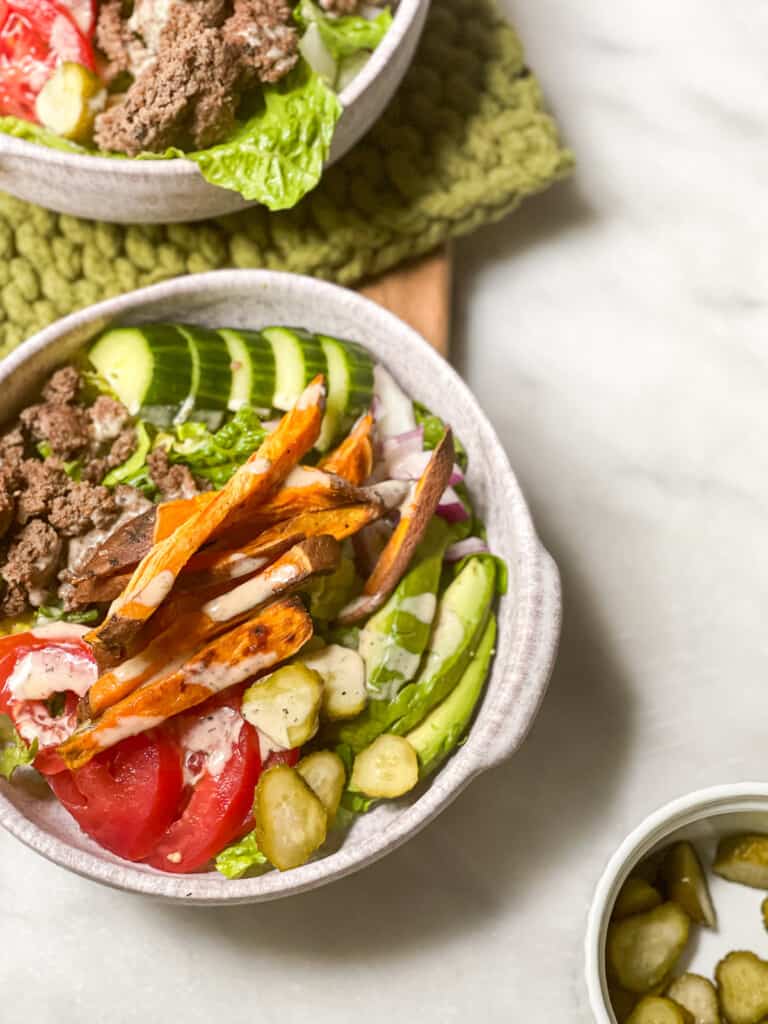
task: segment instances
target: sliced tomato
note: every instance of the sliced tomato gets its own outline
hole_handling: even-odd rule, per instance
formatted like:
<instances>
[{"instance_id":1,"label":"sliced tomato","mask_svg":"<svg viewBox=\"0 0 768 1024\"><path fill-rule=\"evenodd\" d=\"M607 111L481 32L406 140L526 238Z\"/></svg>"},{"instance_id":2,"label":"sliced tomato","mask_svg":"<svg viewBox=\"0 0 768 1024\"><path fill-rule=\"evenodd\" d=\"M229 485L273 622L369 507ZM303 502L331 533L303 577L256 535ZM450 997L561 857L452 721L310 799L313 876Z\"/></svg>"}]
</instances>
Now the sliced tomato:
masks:
<instances>
[{"instance_id":1,"label":"sliced tomato","mask_svg":"<svg viewBox=\"0 0 768 1024\"><path fill-rule=\"evenodd\" d=\"M232 749L231 756L218 774L213 774L206 768L195 785L179 817L170 826L146 860L153 867L166 872L187 873L200 869L242 832L243 823L250 813L261 768L257 730L243 720L239 736ZM242 693L240 692L224 694L207 703L197 714L202 719L218 707L232 707L239 712ZM175 727L183 727L183 720L187 715Z\"/></svg>"},{"instance_id":2,"label":"sliced tomato","mask_svg":"<svg viewBox=\"0 0 768 1024\"><path fill-rule=\"evenodd\" d=\"M87 38L82 34L68 11L64 10L51 0L0 0L0 115L8 115L36 121L35 99L57 65L63 61L79 63L94 71L96 66L93 49Z\"/></svg>"},{"instance_id":3,"label":"sliced tomato","mask_svg":"<svg viewBox=\"0 0 768 1024\"><path fill-rule=\"evenodd\" d=\"M145 858L168 829L178 811L183 789L183 774L180 748L169 731L154 730L125 740L75 772L65 771L48 777L49 784L60 801L74 818L82 830L102 846L124 859L135 861Z\"/></svg>"},{"instance_id":4,"label":"sliced tomato","mask_svg":"<svg viewBox=\"0 0 768 1024\"><path fill-rule=\"evenodd\" d=\"M263 766L263 771L275 765L284 764L292 767L297 764L301 753L300 748L295 748L287 750L274 751L269 754Z\"/></svg>"}]
</instances>

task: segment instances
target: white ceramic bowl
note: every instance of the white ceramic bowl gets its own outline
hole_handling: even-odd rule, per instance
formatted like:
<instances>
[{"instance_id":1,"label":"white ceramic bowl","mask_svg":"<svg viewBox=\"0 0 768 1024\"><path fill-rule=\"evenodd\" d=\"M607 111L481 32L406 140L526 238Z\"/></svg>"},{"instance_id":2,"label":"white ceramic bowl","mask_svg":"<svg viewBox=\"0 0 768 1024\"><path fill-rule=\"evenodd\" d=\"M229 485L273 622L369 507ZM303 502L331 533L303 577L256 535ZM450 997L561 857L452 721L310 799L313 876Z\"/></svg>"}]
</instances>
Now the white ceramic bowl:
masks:
<instances>
[{"instance_id":1,"label":"white ceramic bowl","mask_svg":"<svg viewBox=\"0 0 768 1024\"><path fill-rule=\"evenodd\" d=\"M727 882L709 872L718 839L729 834L754 831L768 833L768 783L744 782L700 790L681 797L655 811L627 837L611 858L598 883L589 913L585 943L586 982L591 1006L597 1024L616 1024L608 996L605 962L606 937L611 913L618 892L633 868L653 852L682 839L690 840L695 846L707 871L711 894L718 917L717 931L696 926L692 930L692 938L676 972L694 971L712 979L717 961L734 949L751 949L760 954L765 948L765 934L760 911L762 896L757 890Z\"/></svg>"},{"instance_id":2,"label":"white ceramic bowl","mask_svg":"<svg viewBox=\"0 0 768 1024\"><path fill-rule=\"evenodd\" d=\"M251 206L235 192L206 183L195 164L186 160L154 161L114 159L61 152L0 133L0 189L52 210L84 218L127 223L162 223L197 220L232 213ZM427 16L430 0L400 0L391 28L361 73L339 96L344 111L336 127L328 163L336 162L366 133L387 106L410 65Z\"/></svg>"},{"instance_id":3,"label":"white ceramic bowl","mask_svg":"<svg viewBox=\"0 0 768 1024\"><path fill-rule=\"evenodd\" d=\"M468 482L477 508L486 521L491 549L505 559L509 568L509 592L500 600L497 652L483 701L468 740L433 778L404 800L382 805L356 822L337 851L289 873L270 873L251 880L229 881L213 873L184 876L164 874L114 858L85 837L55 799L41 799L38 791L0 781L0 823L23 842L55 862L88 877L124 889L195 903L254 902L300 892L343 876L385 855L426 825L457 796L476 775L509 757L521 745L543 698L557 648L561 608L557 568L537 538L525 500L496 435L471 393L450 366L412 329L374 303L344 289L304 277L260 271L223 271L173 280L98 305L64 319L27 341L0 365L0 388L4 394L3 411L10 415L32 396L43 377L107 324L177 319L207 325L260 327L276 321L361 341L398 377L407 391L449 421L469 452Z\"/></svg>"}]
</instances>

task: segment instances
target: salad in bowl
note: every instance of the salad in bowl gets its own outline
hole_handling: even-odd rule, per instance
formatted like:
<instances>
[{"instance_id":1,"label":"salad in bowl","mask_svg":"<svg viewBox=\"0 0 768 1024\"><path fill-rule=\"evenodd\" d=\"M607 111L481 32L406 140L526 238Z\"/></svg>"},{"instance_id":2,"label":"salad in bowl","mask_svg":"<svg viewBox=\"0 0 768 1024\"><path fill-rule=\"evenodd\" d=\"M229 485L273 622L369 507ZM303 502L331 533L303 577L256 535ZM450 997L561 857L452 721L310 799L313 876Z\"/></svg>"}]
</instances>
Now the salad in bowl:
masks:
<instances>
[{"instance_id":1,"label":"salad in bowl","mask_svg":"<svg viewBox=\"0 0 768 1024\"><path fill-rule=\"evenodd\" d=\"M393 17L390 7L351 0L0 0L0 132L65 153L158 161L183 157L197 166L205 181L277 210L292 207L319 182L343 108L340 95L357 79L391 28Z\"/></svg>"},{"instance_id":2,"label":"salad in bowl","mask_svg":"<svg viewBox=\"0 0 768 1024\"><path fill-rule=\"evenodd\" d=\"M345 831L372 807L404 797L428 781L463 742L481 700L496 646L496 596L506 588L506 564L490 550L466 480L467 454L448 424L410 397L364 345L330 335L278 325L256 330L151 321L135 326L108 326L49 376L0 437L0 771L13 788L36 770L81 831L116 858L168 875L217 872L229 879L299 868L343 843Z\"/></svg>"}]
</instances>

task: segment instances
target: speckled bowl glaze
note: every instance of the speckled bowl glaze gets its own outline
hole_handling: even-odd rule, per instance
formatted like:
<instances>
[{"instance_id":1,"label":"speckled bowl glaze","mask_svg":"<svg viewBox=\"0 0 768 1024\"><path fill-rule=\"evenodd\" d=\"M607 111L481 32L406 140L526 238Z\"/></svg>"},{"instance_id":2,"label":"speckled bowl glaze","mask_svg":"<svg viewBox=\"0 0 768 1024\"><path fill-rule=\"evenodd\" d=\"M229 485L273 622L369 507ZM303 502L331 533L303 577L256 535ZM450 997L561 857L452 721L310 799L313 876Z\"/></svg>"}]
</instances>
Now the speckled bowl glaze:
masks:
<instances>
[{"instance_id":1,"label":"speckled bowl glaze","mask_svg":"<svg viewBox=\"0 0 768 1024\"><path fill-rule=\"evenodd\" d=\"M0 189L52 210L84 218L125 223L164 223L198 220L236 212L255 204L245 202L236 192L206 183L195 164L181 159L166 161L123 160L61 152L0 133ZM427 16L430 0L400 0L391 28L361 73L340 95L343 111L334 135L328 165L338 160L366 133L387 106L411 63Z\"/></svg>"},{"instance_id":2,"label":"speckled bowl glaze","mask_svg":"<svg viewBox=\"0 0 768 1024\"><path fill-rule=\"evenodd\" d=\"M374 303L344 289L304 277L260 271L224 271L178 279L107 301L64 319L27 341L0 365L0 387L4 395L3 412L11 415L34 394L44 376L107 325L174 319L211 326L261 327L277 321L360 341L398 378L405 389L450 422L470 454L468 481L477 509L484 517L492 550L507 560L510 586L500 602L498 646L489 682L468 739L434 777L404 799L382 805L358 820L333 852L285 875L275 871L253 879L229 881L213 872L185 876L164 874L119 860L89 841L53 797L41 799L40 789L0 781L0 823L16 837L47 858L82 875L117 888L195 904L258 902L301 892L342 877L386 855L428 824L480 773L508 758L523 742L543 698L556 653L562 612L558 571L536 535L527 505L498 438L473 396L454 370L413 330Z\"/></svg>"}]
</instances>

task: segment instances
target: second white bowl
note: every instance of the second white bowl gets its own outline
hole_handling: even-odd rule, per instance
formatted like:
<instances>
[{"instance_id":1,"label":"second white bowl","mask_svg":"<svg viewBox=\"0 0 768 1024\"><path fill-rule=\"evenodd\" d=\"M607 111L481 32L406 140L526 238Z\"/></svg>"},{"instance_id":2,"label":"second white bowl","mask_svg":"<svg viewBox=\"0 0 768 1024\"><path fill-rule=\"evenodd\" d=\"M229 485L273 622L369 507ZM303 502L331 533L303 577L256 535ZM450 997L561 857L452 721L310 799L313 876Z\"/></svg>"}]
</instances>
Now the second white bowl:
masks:
<instances>
[{"instance_id":1,"label":"second white bowl","mask_svg":"<svg viewBox=\"0 0 768 1024\"><path fill-rule=\"evenodd\" d=\"M0 190L55 211L89 219L128 223L166 223L204 219L237 212L255 204L245 202L238 193L209 184L192 161L182 160L141 160L105 158L59 151L0 133ZM343 110L334 135L328 165L337 161L367 132L389 103L412 61L429 10L430 0L400 0L390 29L363 70L339 96Z\"/></svg>"}]
</instances>

